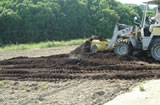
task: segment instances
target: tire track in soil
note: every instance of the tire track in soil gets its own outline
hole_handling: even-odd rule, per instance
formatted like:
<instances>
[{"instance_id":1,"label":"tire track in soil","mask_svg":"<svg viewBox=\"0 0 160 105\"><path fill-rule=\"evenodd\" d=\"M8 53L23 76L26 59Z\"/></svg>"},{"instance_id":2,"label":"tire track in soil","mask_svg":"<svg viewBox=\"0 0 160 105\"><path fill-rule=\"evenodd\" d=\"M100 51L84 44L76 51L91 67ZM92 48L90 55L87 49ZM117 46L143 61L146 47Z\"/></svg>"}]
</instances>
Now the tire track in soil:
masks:
<instances>
[{"instance_id":1,"label":"tire track in soil","mask_svg":"<svg viewBox=\"0 0 160 105\"><path fill-rule=\"evenodd\" d=\"M0 61L0 80L20 80L41 81L63 81L77 79L106 79L104 80L111 79L124 79L128 80L133 79L145 79L160 78L160 67L159 63L154 61L152 58L140 57L118 56L112 53L107 53L89 54L85 54L72 57L73 55L68 54L56 55L45 57L33 58L23 57L13 58L8 60ZM151 65L150 61L153 64L157 66L155 66ZM143 63L138 63L138 62L142 62Z\"/></svg>"},{"instance_id":2,"label":"tire track in soil","mask_svg":"<svg viewBox=\"0 0 160 105\"><path fill-rule=\"evenodd\" d=\"M43 81L60 82L65 81L76 80L80 81L80 82L69 85L63 88L63 87L57 90L50 92L49 95L52 96L52 93L57 92L61 92L62 90L66 90L78 86L88 80L107 80L107 81L111 80L118 81L122 81L125 80L128 84L128 80L137 83L138 81L142 81L147 79L160 78L160 67L159 63L154 61L152 58L144 56L139 57L125 56L116 56L115 54L111 53L105 53L89 54L88 52L89 50L85 48L81 48L86 44L84 44L69 54L53 55L54 56L43 57L33 58L23 57L19 57L6 60L0 61L0 80L10 80L33 81ZM119 87L114 90L108 90L112 92L107 92L105 97L104 95L105 101L110 100L115 97L117 93L118 93L123 89ZM48 94L44 93L37 97L34 98L39 99L47 98ZM131 86L125 86L123 85L123 88L126 89ZM94 99L93 102L98 102L98 99ZM23 104L27 104L30 102L28 101L27 101ZM118 85L115 85L115 87L120 86L118 82ZM114 86L110 88L114 89Z\"/></svg>"}]
</instances>

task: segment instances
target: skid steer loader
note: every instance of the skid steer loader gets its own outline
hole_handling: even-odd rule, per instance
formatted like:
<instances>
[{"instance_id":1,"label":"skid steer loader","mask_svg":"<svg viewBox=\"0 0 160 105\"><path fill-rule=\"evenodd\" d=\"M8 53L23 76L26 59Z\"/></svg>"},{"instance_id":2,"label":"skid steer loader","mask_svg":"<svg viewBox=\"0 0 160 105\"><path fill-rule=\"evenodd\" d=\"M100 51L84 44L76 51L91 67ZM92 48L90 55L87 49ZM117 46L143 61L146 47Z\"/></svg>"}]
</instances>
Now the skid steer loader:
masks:
<instances>
[{"instance_id":1,"label":"skid steer loader","mask_svg":"<svg viewBox=\"0 0 160 105\"><path fill-rule=\"evenodd\" d=\"M114 53L115 53L119 55L129 55L133 53L133 51L138 50L149 52L155 60L160 61L160 25L153 28L152 32L149 31L150 24L147 24L149 23L145 21L148 19L147 15L148 5L153 4L151 5L156 5L160 6L160 0L151 0L147 2L144 3L146 4L144 13L143 18L141 24L137 24L137 16L136 18L135 16L134 20L137 25L136 26L132 26L121 24L117 24L115 27L112 38L109 42L98 42L94 40L91 43L91 47L90 47L92 52L103 51L103 50L106 51L111 50L113 47ZM102 44L102 43L106 43L107 44Z\"/></svg>"}]
</instances>

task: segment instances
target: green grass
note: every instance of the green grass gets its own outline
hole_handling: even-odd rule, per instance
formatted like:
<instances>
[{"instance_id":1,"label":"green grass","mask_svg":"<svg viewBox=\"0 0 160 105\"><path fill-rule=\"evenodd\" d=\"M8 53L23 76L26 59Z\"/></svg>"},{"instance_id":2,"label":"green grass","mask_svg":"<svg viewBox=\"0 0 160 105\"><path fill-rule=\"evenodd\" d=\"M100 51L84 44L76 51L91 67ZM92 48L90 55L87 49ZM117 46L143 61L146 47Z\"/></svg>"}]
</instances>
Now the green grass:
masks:
<instances>
[{"instance_id":1,"label":"green grass","mask_svg":"<svg viewBox=\"0 0 160 105\"><path fill-rule=\"evenodd\" d=\"M3 86L5 84L2 82L0 82L0 86Z\"/></svg>"},{"instance_id":2,"label":"green grass","mask_svg":"<svg viewBox=\"0 0 160 105\"><path fill-rule=\"evenodd\" d=\"M79 45L85 42L87 40L85 39L77 39L79 40L64 41L52 41L44 42L29 44L25 44L11 45L7 45L3 47L0 47L0 51L2 52L9 51L17 51L31 49L35 49L46 48L55 47L66 46Z\"/></svg>"},{"instance_id":3,"label":"green grass","mask_svg":"<svg viewBox=\"0 0 160 105\"><path fill-rule=\"evenodd\" d=\"M48 85L46 85L42 88L47 89L49 88Z\"/></svg>"},{"instance_id":4,"label":"green grass","mask_svg":"<svg viewBox=\"0 0 160 105\"><path fill-rule=\"evenodd\" d=\"M144 86L143 85L139 85L139 89L141 92L145 91Z\"/></svg>"}]
</instances>

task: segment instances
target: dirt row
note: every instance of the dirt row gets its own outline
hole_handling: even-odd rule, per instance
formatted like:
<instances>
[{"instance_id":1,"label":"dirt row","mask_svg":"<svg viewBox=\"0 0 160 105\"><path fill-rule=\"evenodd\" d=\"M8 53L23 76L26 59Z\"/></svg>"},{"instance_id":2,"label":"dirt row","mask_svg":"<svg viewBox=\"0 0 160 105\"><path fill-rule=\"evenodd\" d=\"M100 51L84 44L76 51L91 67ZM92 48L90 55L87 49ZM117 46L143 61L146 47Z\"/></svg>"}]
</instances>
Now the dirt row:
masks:
<instances>
[{"instance_id":1,"label":"dirt row","mask_svg":"<svg viewBox=\"0 0 160 105\"><path fill-rule=\"evenodd\" d=\"M114 52L100 53L91 53L90 49L91 41L96 38L91 38L80 46L78 47L74 50L67 54L54 55L50 56L33 58L25 57L18 57L6 60L0 61L0 80L21 80L42 81L58 81L69 80L78 79L76 80L83 79L89 79L93 80L95 79L99 80L118 79L126 80L137 79L145 79L160 78L160 70L159 72L160 67L159 63L152 59L153 58L146 55L146 54L142 52L142 53L138 54L138 56L119 56L113 53Z\"/></svg>"},{"instance_id":2,"label":"dirt row","mask_svg":"<svg viewBox=\"0 0 160 105\"><path fill-rule=\"evenodd\" d=\"M93 54L79 55L67 54L57 55L45 57L34 58L22 57L14 58L7 60L5 60L0 62L0 80L21 80L42 81L54 81L80 79L95 79L99 80L112 79L123 79L127 80L136 79L145 79L160 78L160 70L159 72L160 67L159 63L155 62L149 63L153 59L148 57L147 61L143 56L141 58L135 57L122 56L118 56L113 53L96 53L98 54Z\"/></svg>"},{"instance_id":3,"label":"dirt row","mask_svg":"<svg viewBox=\"0 0 160 105\"><path fill-rule=\"evenodd\" d=\"M142 53L141 55L137 56L116 56L113 52L103 53L98 53L96 54L90 53L89 49L90 43L86 42L68 54L53 55L56 51L61 53L62 49L57 50L53 49L49 51L48 55L33 53L29 53L24 57L25 53L18 55L14 58L9 59L4 57L7 60L0 61L0 81L4 82L4 85L0 86L0 93L2 93L0 96L0 104L3 105L54 105L102 105L112 99L116 96L123 93L127 91L132 87L142 81L155 78L160 78L160 67L159 63L155 61L151 58ZM69 52L67 48L66 51L65 50L62 52ZM42 49L39 53L44 51ZM28 57L26 56L31 55Z\"/></svg>"}]
</instances>

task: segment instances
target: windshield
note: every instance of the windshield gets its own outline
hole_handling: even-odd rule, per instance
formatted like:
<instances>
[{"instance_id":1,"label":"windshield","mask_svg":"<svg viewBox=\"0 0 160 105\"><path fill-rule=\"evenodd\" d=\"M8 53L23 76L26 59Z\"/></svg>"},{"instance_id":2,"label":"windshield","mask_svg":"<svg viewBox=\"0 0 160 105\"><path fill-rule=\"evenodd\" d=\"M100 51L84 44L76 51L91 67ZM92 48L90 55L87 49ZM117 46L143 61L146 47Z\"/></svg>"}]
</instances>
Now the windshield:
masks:
<instances>
[{"instance_id":1,"label":"windshield","mask_svg":"<svg viewBox=\"0 0 160 105\"><path fill-rule=\"evenodd\" d=\"M143 17L141 25L143 28L145 27L147 14L148 6L148 4L146 5L145 6Z\"/></svg>"}]
</instances>

